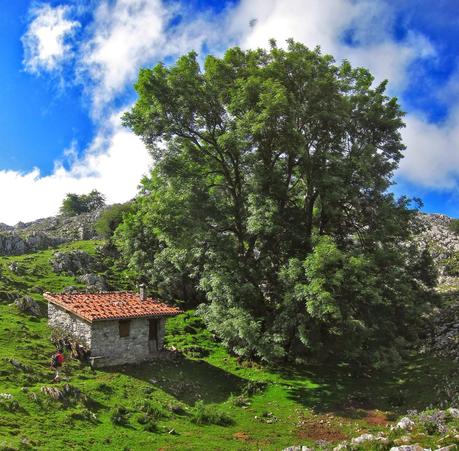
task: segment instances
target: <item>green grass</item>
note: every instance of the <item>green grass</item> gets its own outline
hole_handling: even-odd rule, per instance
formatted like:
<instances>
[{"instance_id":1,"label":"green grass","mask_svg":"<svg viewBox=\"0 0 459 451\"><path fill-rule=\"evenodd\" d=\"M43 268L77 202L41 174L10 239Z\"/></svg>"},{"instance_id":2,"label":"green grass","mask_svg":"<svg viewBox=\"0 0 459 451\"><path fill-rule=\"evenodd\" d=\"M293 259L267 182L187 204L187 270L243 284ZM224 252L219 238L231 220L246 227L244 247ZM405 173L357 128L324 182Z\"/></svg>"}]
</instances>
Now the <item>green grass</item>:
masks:
<instances>
[{"instance_id":1,"label":"green grass","mask_svg":"<svg viewBox=\"0 0 459 451\"><path fill-rule=\"evenodd\" d=\"M389 431L384 420L394 418L410 409L437 405L449 396L442 384L442 377L458 368L452 363L418 355L408 357L402 367L382 373L361 374L344 365L268 368L248 362L240 362L215 341L200 319L191 311L167 321L166 342L168 347L181 351L175 359L160 360L146 364L93 371L67 358L64 367L64 381L53 385L49 361L53 349L49 340L50 332L45 318L36 319L21 314L8 302L0 302L0 393L11 394L13 399L0 398L0 449L98 449L253 450L278 450L284 447L299 444L317 447L316 440L328 440L330 449L342 439L359 435L364 432ZM1 275L0 291L27 294L34 286L46 291L57 291L68 285L77 285L74 278L53 273L48 262L54 251L50 250L19 257L2 258L0 262ZM54 400L42 392L43 387L54 387L63 390L67 383L72 395L66 401ZM418 443L432 446L440 441L440 435L419 430L416 437ZM81 242L64 246L60 249L78 248L94 253L94 242ZM12 260L23 266L24 274L13 275L8 267ZM451 377L459 384L457 373ZM40 294L36 292L32 295L39 300Z\"/></svg>"}]
</instances>

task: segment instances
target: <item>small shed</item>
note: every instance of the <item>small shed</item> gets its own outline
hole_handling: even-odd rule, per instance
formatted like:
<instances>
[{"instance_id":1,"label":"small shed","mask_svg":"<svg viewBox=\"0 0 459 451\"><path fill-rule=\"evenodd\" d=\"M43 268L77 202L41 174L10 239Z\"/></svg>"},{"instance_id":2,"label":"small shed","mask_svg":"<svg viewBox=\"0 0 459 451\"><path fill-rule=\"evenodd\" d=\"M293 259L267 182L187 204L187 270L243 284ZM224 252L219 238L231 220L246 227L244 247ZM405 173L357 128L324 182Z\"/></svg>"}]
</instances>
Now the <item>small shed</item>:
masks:
<instances>
[{"instance_id":1,"label":"small shed","mask_svg":"<svg viewBox=\"0 0 459 451\"><path fill-rule=\"evenodd\" d=\"M59 328L81 342L90 350L92 360L96 366L109 366L140 362L149 360L157 355L163 348L166 318L181 313L180 309L168 305L153 298L147 296L142 288L140 294L129 292L69 293L56 294L52 293L45 293L44 297L48 302L48 322L51 328Z\"/></svg>"}]
</instances>

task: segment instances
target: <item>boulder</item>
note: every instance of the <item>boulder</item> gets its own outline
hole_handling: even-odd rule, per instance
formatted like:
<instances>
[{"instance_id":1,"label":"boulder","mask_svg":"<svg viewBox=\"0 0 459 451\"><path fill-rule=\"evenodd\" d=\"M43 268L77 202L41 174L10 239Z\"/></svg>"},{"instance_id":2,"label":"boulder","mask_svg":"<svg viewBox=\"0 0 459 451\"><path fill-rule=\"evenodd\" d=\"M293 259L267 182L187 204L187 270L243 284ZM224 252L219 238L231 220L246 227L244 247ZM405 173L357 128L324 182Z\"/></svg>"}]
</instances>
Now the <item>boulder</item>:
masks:
<instances>
[{"instance_id":1,"label":"boulder","mask_svg":"<svg viewBox=\"0 0 459 451\"><path fill-rule=\"evenodd\" d=\"M50 262L53 267L53 271L57 273L63 273L74 276L79 275L88 274L96 265L95 258L86 252L79 250L74 250L67 252L56 252Z\"/></svg>"},{"instance_id":2,"label":"boulder","mask_svg":"<svg viewBox=\"0 0 459 451\"><path fill-rule=\"evenodd\" d=\"M14 304L18 309L20 311L23 313L29 314L36 317L41 316L41 310L40 306L37 301L28 296L23 296L25 297L18 298L14 303Z\"/></svg>"},{"instance_id":3,"label":"boulder","mask_svg":"<svg viewBox=\"0 0 459 451\"><path fill-rule=\"evenodd\" d=\"M396 425L395 427L398 429L407 430L412 430L412 429L415 425L415 424L411 419L407 417L403 417Z\"/></svg>"},{"instance_id":4,"label":"boulder","mask_svg":"<svg viewBox=\"0 0 459 451\"><path fill-rule=\"evenodd\" d=\"M92 273L88 273L83 275L78 278L79 281L86 284L88 290L91 291L106 291L107 289L107 285L104 278L101 276L97 274Z\"/></svg>"},{"instance_id":5,"label":"boulder","mask_svg":"<svg viewBox=\"0 0 459 451\"><path fill-rule=\"evenodd\" d=\"M424 448L416 444L414 445L404 445L390 448L390 451L431 451L430 448Z\"/></svg>"}]
</instances>

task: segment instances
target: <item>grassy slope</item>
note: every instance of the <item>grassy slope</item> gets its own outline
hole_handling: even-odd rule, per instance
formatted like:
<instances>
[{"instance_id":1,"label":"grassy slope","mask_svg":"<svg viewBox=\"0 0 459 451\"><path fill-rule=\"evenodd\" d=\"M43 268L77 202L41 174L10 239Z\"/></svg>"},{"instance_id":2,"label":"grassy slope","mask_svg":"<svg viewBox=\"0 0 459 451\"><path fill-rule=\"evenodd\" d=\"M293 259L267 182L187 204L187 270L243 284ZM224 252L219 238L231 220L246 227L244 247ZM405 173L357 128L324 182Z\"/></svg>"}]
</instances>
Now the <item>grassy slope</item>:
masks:
<instances>
[{"instance_id":1,"label":"grassy slope","mask_svg":"<svg viewBox=\"0 0 459 451\"><path fill-rule=\"evenodd\" d=\"M99 370L94 374L87 368L67 359L64 372L69 384L80 390L88 399L67 403L52 400L40 391L43 386L51 386L52 373L49 369L49 357L53 350L48 338L50 334L45 318L35 319L19 314L14 307L0 300L0 393L13 394L14 401L0 398L0 448L35 449L171 449L183 450L192 449L276 449L295 444L313 444L320 439L335 442L369 431L387 430L386 419L412 408L422 408L441 401L442 376L455 369L450 362L414 357L393 373L356 377L345 367L298 368L294 370L270 369L239 363L214 341L199 319L191 312L168 321L166 343L184 352L181 357L138 366ZM60 290L67 285L78 285L72 277L54 275L49 264L53 250L25 256L2 258L0 262L0 290L3 294L14 291L28 293L34 287L50 291ZM233 420L232 425L197 425L192 422L198 400L209 406L211 413L223 412ZM128 408L126 425L112 425L111 416L117 406ZM147 431L145 425L139 423L147 406L154 412L153 432ZM94 252L94 242L81 242L63 246ZM439 438L434 435L419 435L418 442L430 446ZM14 260L24 272L20 275L13 275L7 266ZM11 357L24 366L20 369L10 364ZM62 389L64 382L55 386Z\"/></svg>"}]
</instances>

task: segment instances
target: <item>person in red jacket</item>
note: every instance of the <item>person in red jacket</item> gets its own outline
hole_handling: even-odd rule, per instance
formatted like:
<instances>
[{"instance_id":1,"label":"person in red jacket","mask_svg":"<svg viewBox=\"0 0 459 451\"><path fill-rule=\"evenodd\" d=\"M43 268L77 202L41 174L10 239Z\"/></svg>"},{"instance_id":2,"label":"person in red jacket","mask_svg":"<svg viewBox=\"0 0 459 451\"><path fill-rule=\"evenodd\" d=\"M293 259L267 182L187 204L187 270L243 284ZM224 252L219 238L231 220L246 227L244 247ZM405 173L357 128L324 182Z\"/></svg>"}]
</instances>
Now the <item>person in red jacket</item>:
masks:
<instances>
[{"instance_id":1,"label":"person in red jacket","mask_svg":"<svg viewBox=\"0 0 459 451\"><path fill-rule=\"evenodd\" d=\"M56 372L55 376L53 380L54 382L58 382L60 379L60 375L59 373L60 369L63 365L64 360L64 356L61 350L59 350L52 356L51 361L51 368Z\"/></svg>"}]
</instances>

